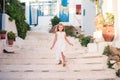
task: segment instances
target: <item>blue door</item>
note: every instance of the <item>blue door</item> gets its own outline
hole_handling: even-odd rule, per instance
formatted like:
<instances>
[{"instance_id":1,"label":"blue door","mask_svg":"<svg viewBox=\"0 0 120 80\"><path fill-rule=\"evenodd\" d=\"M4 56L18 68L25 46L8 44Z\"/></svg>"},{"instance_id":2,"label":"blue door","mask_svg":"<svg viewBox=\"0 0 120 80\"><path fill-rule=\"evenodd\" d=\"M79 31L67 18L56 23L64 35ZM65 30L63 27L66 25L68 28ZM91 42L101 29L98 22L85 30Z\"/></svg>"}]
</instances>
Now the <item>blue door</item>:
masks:
<instances>
[{"instance_id":1,"label":"blue door","mask_svg":"<svg viewBox=\"0 0 120 80\"><path fill-rule=\"evenodd\" d=\"M70 7L68 6L68 0L62 0L61 6L63 6L64 8L60 8L59 18L60 18L61 22L69 22L69 8L68 7ZM64 9L65 8L65 9Z\"/></svg>"},{"instance_id":2,"label":"blue door","mask_svg":"<svg viewBox=\"0 0 120 80\"><path fill-rule=\"evenodd\" d=\"M2 28L2 13L0 13L0 31Z\"/></svg>"}]
</instances>

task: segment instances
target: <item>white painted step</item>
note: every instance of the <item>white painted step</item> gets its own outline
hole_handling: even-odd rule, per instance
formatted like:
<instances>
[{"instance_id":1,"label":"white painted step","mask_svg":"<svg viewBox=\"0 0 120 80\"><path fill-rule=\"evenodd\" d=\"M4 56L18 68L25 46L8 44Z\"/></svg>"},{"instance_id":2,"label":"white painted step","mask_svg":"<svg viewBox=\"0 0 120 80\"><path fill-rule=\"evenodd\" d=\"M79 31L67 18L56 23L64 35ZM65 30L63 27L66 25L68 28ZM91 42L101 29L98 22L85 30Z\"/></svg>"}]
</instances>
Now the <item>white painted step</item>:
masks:
<instances>
[{"instance_id":1,"label":"white painted step","mask_svg":"<svg viewBox=\"0 0 120 80\"><path fill-rule=\"evenodd\" d=\"M38 79L43 80L47 79L52 80L52 79L61 80L71 79L78 80L117 80L115 79L116 77L116 76L109 73L113 72L113 73L115 72L110 70L108 71L82 71L78 72L80 71L76 72L62 71L54 72L44 71L40 72L42 71L34 72L35 71L31 72L33 71L18 72L10 71L12 72L6 72L0 73L0 80L4 79L8 80L11 79L15 79L20 80L18 79L23 80L33 80Z\"/></svg>"},{"instance_id":2,"label":"white painted step","mask_svg":"<svg viewBox=\"0 0 120 80\"><path fill-rule=\"evenodd\" d=\"M66 53L67 61L67 65L66 67L62 67L62 65L56 65L55 56L54 50L50 50L51 45L54 37L54 34L43 33L35 32L31 32L31 31L27 33L27 37L26 38L21 46L21 48L15 51L15 54L10 54L0 53L0 80L118 80L115 74L115 70L109 69L108 69L106 64L107 60L107 57L97 53L88 53L86 47L82 47L78 41L78 39L68 37L75 45L72 47L68 45L67 46Z\"/></svg>"}]
</instances>

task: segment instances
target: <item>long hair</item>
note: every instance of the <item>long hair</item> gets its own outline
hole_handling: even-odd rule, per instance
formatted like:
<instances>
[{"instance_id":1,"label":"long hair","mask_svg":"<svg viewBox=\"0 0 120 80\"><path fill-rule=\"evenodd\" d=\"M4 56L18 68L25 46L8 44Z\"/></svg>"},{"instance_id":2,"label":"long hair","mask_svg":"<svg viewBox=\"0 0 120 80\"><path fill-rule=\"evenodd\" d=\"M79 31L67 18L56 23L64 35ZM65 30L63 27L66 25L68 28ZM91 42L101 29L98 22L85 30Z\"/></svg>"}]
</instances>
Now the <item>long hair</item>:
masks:
<instances>
[{"instance_id":1,"label":"long hair","mask_svg":"<svg viewBox=\"0 0 120 80\"><path fill-rule=\"evenodd\" d=\"M56 31L59 31L59 26L63 26L63 30L61 31L65 31L65 26L64 25L60 23L61 24L58 24L56 28L57 28Z\"/></svg>"}]
</instances>

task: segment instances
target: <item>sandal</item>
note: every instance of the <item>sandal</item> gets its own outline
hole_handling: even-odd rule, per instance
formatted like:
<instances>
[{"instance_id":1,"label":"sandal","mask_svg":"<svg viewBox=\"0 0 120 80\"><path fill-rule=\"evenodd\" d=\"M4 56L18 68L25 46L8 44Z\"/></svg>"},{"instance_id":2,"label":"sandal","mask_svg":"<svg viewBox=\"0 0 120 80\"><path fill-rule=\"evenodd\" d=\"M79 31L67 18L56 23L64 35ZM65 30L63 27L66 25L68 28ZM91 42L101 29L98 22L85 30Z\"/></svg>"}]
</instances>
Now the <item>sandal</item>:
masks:
<instances>
[{"instance_id":1,"label":"sandal","mask_svg":"<svg viewBox=\"0 0 120 80\"><path fill-rule=\"evenodd\" d=\"M64 63L63 66L64 67L67 65Z\"/></svg>"},{"instance_id":2,"label":"sandal","mask_svg":"<svg viewBox=\"0 0 120 80\"><path fill-rule=\"evenodd\" d=\"M61 64L62 64L62 63L61 59L58 64L58 65Z\"/></svg>"}]
</instances>

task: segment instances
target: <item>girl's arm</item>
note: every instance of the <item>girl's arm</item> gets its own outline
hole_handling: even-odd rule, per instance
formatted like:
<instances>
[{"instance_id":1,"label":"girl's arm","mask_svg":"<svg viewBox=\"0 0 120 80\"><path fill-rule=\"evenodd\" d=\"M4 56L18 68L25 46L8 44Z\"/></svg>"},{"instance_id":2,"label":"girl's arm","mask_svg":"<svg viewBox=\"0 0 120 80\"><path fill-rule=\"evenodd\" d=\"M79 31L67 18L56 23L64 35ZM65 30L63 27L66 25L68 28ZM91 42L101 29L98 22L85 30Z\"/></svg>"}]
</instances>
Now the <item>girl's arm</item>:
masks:
<instances>
[{"instance_id":1,"label":"girl's arm","mask_svg":"<svg viewBox=\"0 0 120 80\"><path fill-rule=\"evenodd\" d=\"M67 39L66 32L65 34L65 39L67 42L69 44L73 46L73 44Z\"/></svg>"},{"instance_id":2,"label":"girl's arm","mask_svg":"<svg viewBox=\"0 0 120 80\"><path fill-rule=\"evenodd\" d=\"M55 32L55 35L53 43L50 49L52 49L54 46L57 40L57 34Z\"/></svg>"}]
</instances>

